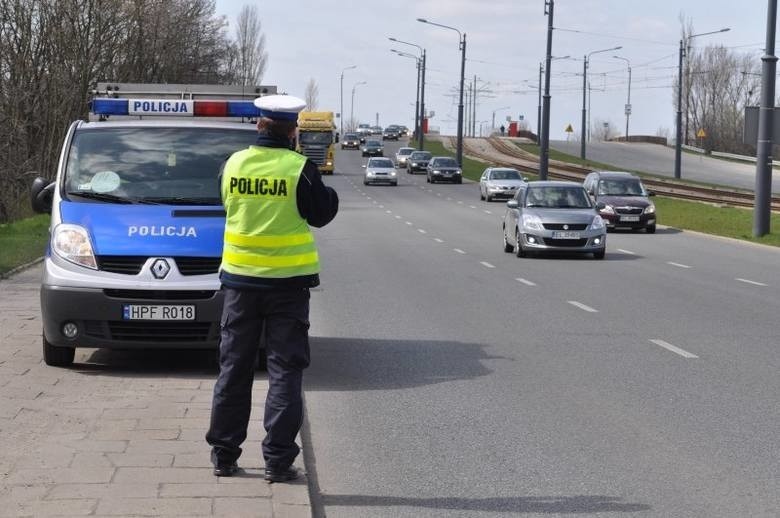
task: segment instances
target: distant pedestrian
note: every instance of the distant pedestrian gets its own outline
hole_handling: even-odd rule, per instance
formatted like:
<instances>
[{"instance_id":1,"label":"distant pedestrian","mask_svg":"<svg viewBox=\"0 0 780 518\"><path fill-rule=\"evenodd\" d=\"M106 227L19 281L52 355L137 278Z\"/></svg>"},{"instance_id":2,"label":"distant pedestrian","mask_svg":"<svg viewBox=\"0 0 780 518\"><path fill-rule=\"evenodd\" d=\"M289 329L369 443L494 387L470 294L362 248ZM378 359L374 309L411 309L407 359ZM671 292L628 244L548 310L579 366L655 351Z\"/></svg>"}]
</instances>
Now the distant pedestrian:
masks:
<instances>
[{"instance_id":1,"label":"distant pedestrian","mask_svg":"<svg viewBox=\"0 0 780 518\"><path fill-rule=\"evenodd\" d=\"M501 136L504 136L505 130L505 126L503 125L501 125L499 129L500 129Z\"/></svg>"},{"instance_id":2,"label":"distant pedestrian","mask_svg":"<svg viewBox=\"0 0 780 518\"><path fill-rule=\"evenodd\" d=\"M220 371L214 390L211 418L206 440L212 447L211 458L216 476L232 476L238 471L237 460L242 452L241 445L246 439L251 407L251 393L257 354L262 333L265 339L269 388L265 403L264 426L267 433L262 445L265 467L265 479L270 482L284 482L300 476L292 464L300 451L295 440L303 421L302 372L309 364L309 289L319 285L319 257L310 226L322 227L334 218L338 209L338 196L333 189L324 185L316 164L289 148L295 133L298 114L305 106L305 102L292 96L273 95L257 98L254 103L260 110L257 143L235 153L226 161L222 174L221 193L226 216L220 278L225 301L221 320Z\"/></svg>"}]
</instances>

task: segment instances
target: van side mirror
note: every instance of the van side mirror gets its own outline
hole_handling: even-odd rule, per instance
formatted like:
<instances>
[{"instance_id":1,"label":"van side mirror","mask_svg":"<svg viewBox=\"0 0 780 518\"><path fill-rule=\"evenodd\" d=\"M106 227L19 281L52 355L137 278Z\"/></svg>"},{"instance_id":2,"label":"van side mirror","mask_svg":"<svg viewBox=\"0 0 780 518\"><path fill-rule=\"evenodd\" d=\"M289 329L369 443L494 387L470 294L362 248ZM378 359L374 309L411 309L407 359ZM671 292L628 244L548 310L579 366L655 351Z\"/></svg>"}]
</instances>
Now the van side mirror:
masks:
<instances>
[{"instance_id":1,"label":"van side mirror","mask_svg":"<svg viewBox=\"0 0 780 518\"><path fill-rule=\"evenodd\" d=\"M514 200L511 200L507 201L507 207L511 209L516 209L520 206L519 205L518 201L513 199Z\"/></svg>"},{"instance_id":2,"label":"van side mirror","mask_svg":"<svg viewBox=\"0 0 780 518\"><path fill-rule=\"evenodd\" d=\"M56 184L41 177L36 177L33 181L30 191L30 198L32 209L38 213L50 213L52 209L53 195L54 189Z\"/></svg>"}]
</instances>

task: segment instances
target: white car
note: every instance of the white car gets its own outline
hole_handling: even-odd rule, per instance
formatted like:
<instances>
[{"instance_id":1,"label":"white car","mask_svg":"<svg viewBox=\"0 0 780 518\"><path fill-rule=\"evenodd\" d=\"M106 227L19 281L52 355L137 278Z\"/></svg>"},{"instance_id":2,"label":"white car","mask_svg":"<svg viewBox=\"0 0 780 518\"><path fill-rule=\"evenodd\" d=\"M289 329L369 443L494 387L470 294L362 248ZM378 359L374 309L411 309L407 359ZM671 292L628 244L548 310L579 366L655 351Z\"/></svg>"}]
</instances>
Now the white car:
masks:
<instances>
[{"instance_id":1,"label":"white car","mask_svg":"<svg viewBox=\"0 0 780 518\"><path fill-rule=\"evenodd\" d=\"M372 157L364 167L365 171L364 184L366 185L378 183L386 183L395 186L398 184L398 180L395 165L390 158L380 157Z\"/></svg>"},{"instance_id":2,"label":"white car","mask_svg":"<svg viewBox=\"0 0 780 518\"><path fill-rule=\"evenodd\" d=\"M415 148L411 147L401 147L396 153L395 158L397 167L402 168L406 168L406 162L410 154L416 150Z\"/></svg>"},{"instance_id":3,"label":"white car","mask_svg":"<svg viewBox=\"0 0 780 518\"><path fill-rule=\"evenodd\" d=\"M519 187L527 184L527 180L520 172L515 169L499 167L488 167L483 173L480 179L480 199L489 202L496 198L504 198L509 199L513 198Z\"/></svg>"}]
</instances>

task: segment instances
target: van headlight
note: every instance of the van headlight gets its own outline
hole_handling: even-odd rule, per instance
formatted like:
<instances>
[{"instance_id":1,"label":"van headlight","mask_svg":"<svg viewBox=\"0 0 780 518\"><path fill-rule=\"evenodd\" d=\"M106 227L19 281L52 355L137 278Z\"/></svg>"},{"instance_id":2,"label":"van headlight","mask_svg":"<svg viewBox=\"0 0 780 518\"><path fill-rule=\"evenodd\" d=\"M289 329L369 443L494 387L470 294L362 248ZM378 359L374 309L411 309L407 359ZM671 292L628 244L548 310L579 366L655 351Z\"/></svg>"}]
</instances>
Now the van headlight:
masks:
<instances>
[{"instance_id":1,"label":"van headlight","mask_svg":"<svg viewBox=\"0 0 780 518\"><path fill-rule=\"evenodd\" d=\"M96 261L90 239L87 230L80 226L69 224L60 224L55 227L52 237L52 248L55 253L67 261L96 270L97 266Z\"/></svg>"},{"instance_id":2,"label":"van headlight","mask_svg":"<svg viewBox=\"0 0 780 518\"><path fill-rule=\"evenodd\" d=\"M604 222L600 215L596 215L593 220L590 226L591 229L595 230L599 230L604 228Z\"/></svg>"}]
</instances>

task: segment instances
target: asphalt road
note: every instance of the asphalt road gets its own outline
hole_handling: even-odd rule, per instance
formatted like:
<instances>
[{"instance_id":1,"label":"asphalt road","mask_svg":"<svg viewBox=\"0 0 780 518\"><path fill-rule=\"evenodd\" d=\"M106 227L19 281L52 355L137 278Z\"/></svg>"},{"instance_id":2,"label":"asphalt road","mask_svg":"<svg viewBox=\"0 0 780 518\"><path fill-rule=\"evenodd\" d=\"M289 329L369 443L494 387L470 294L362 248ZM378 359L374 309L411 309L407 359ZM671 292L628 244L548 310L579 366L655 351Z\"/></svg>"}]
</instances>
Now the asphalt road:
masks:
<instances>
[{"instance_id":1,"label":"asphalt road","mask_svg":"<svg viewBox=\"0 0 780 518\"><path fill-rule=\"evenodd\" d=\"M590 142L586 148L586 155L588 159L622 168L665 176L674 177L674 148L655 144L608 142ZM736 187L753 191L755 187L755 164L734 162L690 153L682 152L681 179ZM576 156L580 156L580 143L572 141L550 141L551 148ZM780 179L776 173L773 176L773 192L780 192Z\"/></svg>"},{"instance_id":2,"label":"asphalt road","mask_svg":"<svg viewBox=\"0 0 780 518\"><path fill-rule=\"evenodd\" d=\"M315 489L315 516L350 517L620 516L765 517L780 515L779 371L777 314L780 310L779 250L660 228L655 235L610 232L606 260L572 257L519 259L502 251L500 224L505 205L480 201L475 183L426 185L423 175L400 174L400 186L363 186L360 153L348 150L337 155L337 174L325 180L339 191L342 206L335 221L316 233L323 265L322 284L312 295L312 363L306 378L308 470Z\"/></svg>"}]
</instances>

